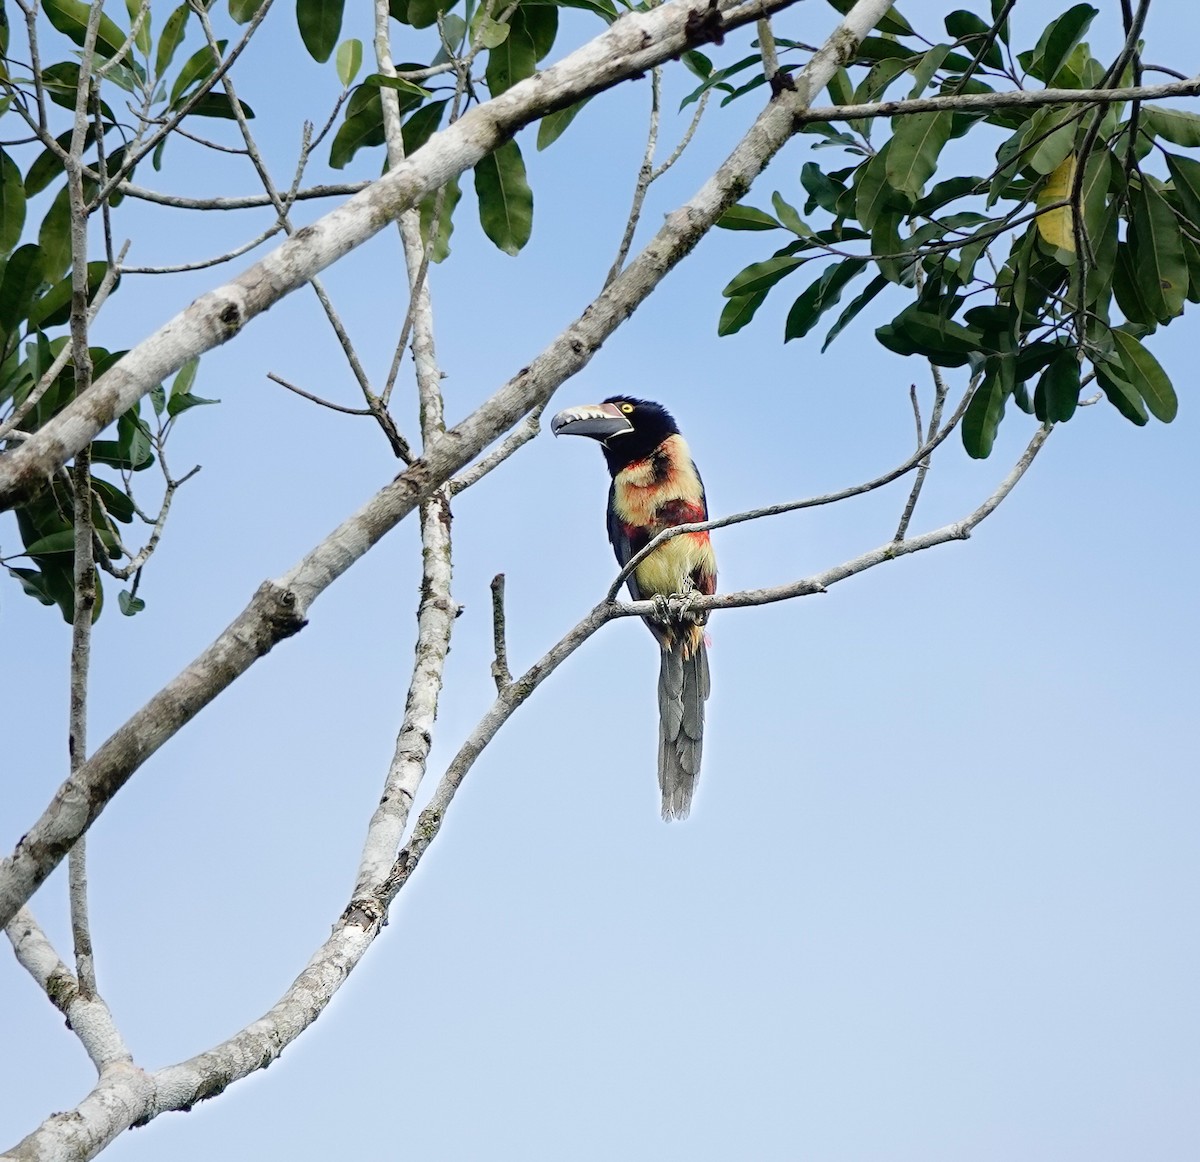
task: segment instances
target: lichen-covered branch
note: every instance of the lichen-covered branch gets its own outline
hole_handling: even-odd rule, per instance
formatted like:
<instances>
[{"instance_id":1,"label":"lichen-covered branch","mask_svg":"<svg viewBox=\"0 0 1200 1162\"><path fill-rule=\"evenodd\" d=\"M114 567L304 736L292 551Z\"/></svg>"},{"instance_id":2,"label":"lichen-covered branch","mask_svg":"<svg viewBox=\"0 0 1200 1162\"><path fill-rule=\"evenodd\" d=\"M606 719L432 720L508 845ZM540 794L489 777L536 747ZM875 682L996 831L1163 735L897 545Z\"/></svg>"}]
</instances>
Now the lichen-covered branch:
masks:
<instances>
[{"instance_id":1,"label":"lichen-covered branch","mask_svg":"<svg viewBox=\"0 0 1200 1162\"><path fill-rule=\"evenodd\" d=\"M98 381L86 399L71 404L0 461L0 509L11 507L135 402L189 360L233 338L248 322L374 235L423 197L470 167L531 121L650 69L690 47L693 14L686 4L668 4L645 13L628 13L592 41L564 59L467 112L460 120L433 136L415 156L292 237L231 282L204 295L134 348ZM771 107L751 132L750 152L771 156L791 133L790 117L802 110L887 6L880 0L859 0L824 49L805 68L812 84ZM755 0L750 4L721 0L705 11L724 31L751 22L796 0ZM747 178L740 175L731 195L744 193Z\"/></svg>"},{"instance_id":2,"label":"lichen-covered branch","mask_svg":"<svg viewBox=\"0 0 1200 1162\"><path fill-rule=\"evenodd\" d=\"M313 600L424 500L529 412L544 405L560 384L587 365L592 355L744 192L793 132L796 116L887 8L887 0L860 0L796 79L795 87L773 100L722 164L689 201L667 216L663 226L615 281L535 359L461 423L426 442L421 458L350 516L279 580L263 583L249 605L202 654L119 728L57 793L46 810L0 867L0 923L24 903L142 762L278 642L301 628ZM158 368L146 389L164 378L166 354L147 354L139 361L136 348L103 379L108 379L133 359L137 372L101 391L102 379L72 408L106 394L107 404L76 416L7 478L15 496L21 479L66 448L62 442L83 435L126 390L136 399L146 365ZM420 151L361 196L384 221L404 206L374 202L396 192L388 180L417 183L431 171L411 169L420 158L441 156L432 139ZM325 257L348 245L336 226L343 207L277 250L277 260L304 236ZM273 262L269 257L257 266L255 279L241 283L241 303L276 301L257 285ZM607 34L579 53L589 64L597 46L625 50L623 60L643 60L649 49L630 50L623 36L606 43ZM533 80L550 79L550 93L576 92L554 66ZM468 124L473 115L517 93L524 81L485 106L476 107L442 136ZM167 349L179 353L170 325L157 335ZM9 456L7 465L53 426L54 420ZM209 295L192 307L204 317L216 304ZM589 75L609 75L618 66L602 60ZM657 9L637 21L661 18L666 9ZM0 497L5 487L5 465L0 461ZM305 269L313 256L305 250Z\"/></svg>"}]
</instances>

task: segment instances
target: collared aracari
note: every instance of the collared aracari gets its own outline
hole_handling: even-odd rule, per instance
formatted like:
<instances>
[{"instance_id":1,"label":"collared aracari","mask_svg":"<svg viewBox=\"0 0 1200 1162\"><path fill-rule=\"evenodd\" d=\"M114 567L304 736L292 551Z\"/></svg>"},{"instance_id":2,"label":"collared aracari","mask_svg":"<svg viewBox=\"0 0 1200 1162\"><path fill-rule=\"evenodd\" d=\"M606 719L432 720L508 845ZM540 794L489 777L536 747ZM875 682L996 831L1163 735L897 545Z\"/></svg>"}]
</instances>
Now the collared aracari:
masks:
<instances>
[{"instance_id":1,"label":"collared aracari","mask_svg":"<svg viewBox=\"0 0 1200 1162\"><path fill-rule=\"evenodd\" d=\"M625 396L612 396L601 404L576 407L559 412L550 423L553 433L589 436L600 442L612 478L607 519L609 540L622 567L666 527L707 520L706 493L688 448L672 416L659 404ZM700 767L705 708L710 681L703 626L705 615L686 613L643 619L662 649L658 693L660 721L658 771L664 820L686 818ZM637 566L626 582L634 601L716 592L716 561L708 532L682 534L668 540Z\"/></svg>"}]
</instances>

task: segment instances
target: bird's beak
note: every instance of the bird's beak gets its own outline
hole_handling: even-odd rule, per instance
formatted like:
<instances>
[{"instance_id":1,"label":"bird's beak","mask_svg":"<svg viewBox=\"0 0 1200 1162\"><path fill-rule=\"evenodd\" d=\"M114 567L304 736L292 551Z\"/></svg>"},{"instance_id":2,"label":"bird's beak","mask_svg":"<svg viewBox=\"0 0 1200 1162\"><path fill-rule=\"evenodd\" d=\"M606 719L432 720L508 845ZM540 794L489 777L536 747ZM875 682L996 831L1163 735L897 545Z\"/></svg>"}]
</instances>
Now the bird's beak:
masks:
<instances>
[{"instance_id":1,"label":"bird's beak","mask_svg":"<svg viewBox=\"0 0 1200 1162\"><path fill-rule=\"evenodd\" d=\"M555 436L566 434L588 436L603 442L611 437L633 431L633 425L615 404L583 405L562 410L551 419L551 429Z\"/></svg>"}]
</instances>

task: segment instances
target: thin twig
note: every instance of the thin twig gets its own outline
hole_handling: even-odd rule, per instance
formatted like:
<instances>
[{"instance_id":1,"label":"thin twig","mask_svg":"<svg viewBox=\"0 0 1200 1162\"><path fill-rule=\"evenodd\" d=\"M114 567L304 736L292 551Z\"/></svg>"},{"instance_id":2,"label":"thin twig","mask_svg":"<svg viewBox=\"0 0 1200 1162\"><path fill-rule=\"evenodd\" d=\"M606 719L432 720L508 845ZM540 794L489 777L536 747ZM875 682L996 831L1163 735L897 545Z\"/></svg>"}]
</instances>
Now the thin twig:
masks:
<instances>
[{"instance_id":1,"label":"thin twig","mask_svg":"<svg viewBox=\"0 0 1200 1162\"><path fill-rule=\"evenodd\" d=\"M282 224L277 221L259 235L234 249L213 258L175 265L151 267L123 267L120 273L136 275L156 275L182 273L210 268L223 264L241 256L256 248L283 230Z\"/></svg>"},{"instance_id":2,"label":"thin twig","mask_svg":"<svg viewBox=\"0 0 1200 1162\"><path fill-rule=\"evenodd\" d=\"M895 534L893 540L898 542L904 538L922 490L931 461L930 455L926 454L920 462L916 476ZM948 390L940 368L933 364L929 364L935 387L934 403L927 435L922 435L918 414L918 442L932 438L941 423L941 417ZM981 376L976 375L970 382L966 397L969 401L981 381ZM913 390L914 406L916 389L914 384Z\"/></svg>"},{"instance_id":3,"label":"thin twig","mask_svg":"<svg viewBox=\"0 0 1200 1162\"><path fill-rule=\"evenodd\" d=\"M973 394L968 391L946 426L898 467L870 481L831 493L789 502L766 506L711 520L681 524L661 530L642 550L632 556L613 581L606 595L606 601L614 601L623 583L646 558L668 540L678 535L711 531L744 522L834 503L875 490L892 482L912 470L952 432L962 417ZM697 598L697 609L701 599Z\"/></svg>"},{"instance_id":4,"label":"thin twig","mask_svg":"<svg viewBox=\"0 0 1200 1162\"><path fill-rule=\"evenodd\" d=\"M540 418L546 405L541 405L532 412L515 428L506 437L494 450L452 478L450 482L452 493L456 495L473 485L509 458L519 449L540 433Z\"/></svg>"},{"instance_id":5,"label":"thin twig","mask_svg":"<svg viewBox=\"0 0 1200 1162\"><path fill-rule=\"evenodd\" d=\"M439 832L453 798L477 758L512 714L557 667L605 624L617 617L657 615L653 601L616 604L607 595L566 635L522 675L506 685L449 764L430 801L417 820L411 838L400 853L382 888L381 897L389 904L406 883ZM1050 429L1040 428L1012 469L990 497L963 520L898 543L891 541L858 557L813 576L775 587L711 596L693 595L691 608L698 611L755 606L820 593L840 581L891 560L949 542L968 539L975 527L990 515L1015 487L1048 437Z\"/></svg>"},{"instance_id":6,"label":"thin twig","mask_svg":"<svg viewBox=\"0 0 1200 1162\"><path fill-rule=\"evenodd\" d=\"M370 416L374 413L368 408L352 408L332 402L309 392L290 382L273 372L267 372L267 378L294 393L321 406L340 413L357 416Z\"/></svg>"},{"instance_id":7,"label":"thin twig","mask_svg":"<svg viewBox=\"0 0 1200 1162\"><path fill-rule=\"evenodd\" d=\"M97 600L96 574L94 565L90 445L86 445L76 454L72 470L74 547L73 582L72 645L70 658L68 751L70 772L75 775L87 760L88 691L92 624ZM95 3L90 10L83 43L72 134L66 164L72 260L72 290L70 316L71 349L76 399L85 394L91 386L92 363L89 345L88 304L88 215L80 162L90 123L91 71L103 4ZM70 852L68 862L69 902L76 968L81 994L90 1000L97 992L87 901L86 838L81 836Z\"/></svg>"},{"instance_id":8,"label":"thin twig","mask_svg":"<svg viewBox=\"0 0 1200 1162\"><path fill-rule=\"evenodd\" d=\"M656 151L660 120L661 88L662 67L655 67L651 72L651 104L646 144L635 185L632 203L618 250L604 283L605 287L611 285L619 275L627 258L641 214L645 197L654 174L653 159Z\"/></svg>"},{"instance_id":9,"label":"thin twig","mask_svg":"<svg viewBox=\"0 0 1200 1162\"><path fill-rule=\"evenodd\" d=\"M499 694L512 682L512 676L508 666L506 640L506 619L504 602L505 588L505 575L499 572L491 581L490 586L492 598L494 659L491 666L491 672Z\"/></svg>"}]
</instances>

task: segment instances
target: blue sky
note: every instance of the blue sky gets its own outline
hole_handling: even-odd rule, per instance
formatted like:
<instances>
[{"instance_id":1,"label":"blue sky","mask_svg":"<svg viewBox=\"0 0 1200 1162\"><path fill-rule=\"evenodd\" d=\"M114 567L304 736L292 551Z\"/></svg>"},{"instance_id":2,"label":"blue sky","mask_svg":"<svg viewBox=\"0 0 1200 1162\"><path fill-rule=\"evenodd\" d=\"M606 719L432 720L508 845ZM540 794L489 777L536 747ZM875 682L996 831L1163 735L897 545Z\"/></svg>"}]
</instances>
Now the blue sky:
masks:
<instances>
[{"instance_id":1,"label":"blue sky","mask_svg":"<svg viewBox=\"0 0 1200 1162\"><path fill-rule=\"evenodd\" d=\"M1101 404L1056 431L1020 487L971 539L878 568L811 599L713 617L713 684L703 777L687 824L659 821L655 780L655 644L639 624L619 622L596 636L511 720L469 776L440 835L381 937L322 1019L272 1067L186 1115L168 1115L111 1146L112 1159L379 1156L467 1159L1107 1160L1192 1158L1200 1148L1197 881L1195 525L1198 427L1189 378L1195 322L1185 317L1152 339L1182 398L1178 421L1137 430ZM196 1053L265 1012L302 967L344 906L402 713L418 583L415 527L408 521L316 603L307 630L279 647L140 770L89 834L99 982L140 1062L150 1069ZM196 391L223 400L181 422L171 466L205 465L181 493L134 620L110 610L97 626L91 736L96 745L230 622L263 578L279 575L396 471L371 422L318 411L265 380L269 370L349 404L355 389L312 295L295 294L202 363ZM667 403L691 442L715 515L851 485L899 462L911 452L910 382L929 398L928 369L880 349L870 331L901 303L886 299L821 355L819 335L783 346L784 290L737 337L716 337L722 285L771 246L760 236L714 232L556 398L555 407L628 391ZM521 136L536 198L533 240L516 261L488 245L463 198L450 261L431 273L449 419L459 419L528 361L597 293L619 239L641 150L647 83L598 98L546 154ZM489 578L507 573L510 662L526 667L602 596L615 571L603 529L607 474L593 445L543 436L455 505L455 596L461 601L427 790L491 700ZM0 840L8 851L65 775L67 627L10 588L0 595L7 669ZM782 582L834 564L890 538L908 490L904 483L849 503L723 531L716 538L723 591ZM0 1088L0 1136L12 1141L87 1092L91 1068L59 1017L10 958L0 956L0 1031L22 1057ZM239 80L278 178L290 177L300 114L321 120L333 74L303 59L284 5ZM328 272L327 282L373 375L383 376L406 301L399 247L389 231ZM1011 413L988 462L971 462L955 440L936 461L913 526L919 532L966 514L995 487L1032 433L1033 419ZM254 235L266 222L249 215L189 218L126 203L118 225L136 239L131 262L187 262ZM129 345L220 279L204 272L170 281L128 278L99 324L99 340ZM751 104L711 111L693 148L649 198L641 239L712 170L754 111ZM170 189L253 190L250 167L178 149L179 171L138 178ZM1190 6L1155 0L1146 57L1188 70L1174 45ZM750 200L764 206L775 188L797 202L805 140L775 160ZM32 903L62 952L67 949L64 876L56 874ZM777 33L815 41L833 22L825 7L806 3L779 18ZM1091 42L1110 52L1119 6L1106 0ZM907 3L909 20L936 35L944 5ZM555 57L594 31L582 18L567 25ZM720 63L745 53L744 38L713 52ZM353 176L371 176L378 158L360 155ZM691 80L668 81L670 111Z\"/></svg>"}]
</instances>

